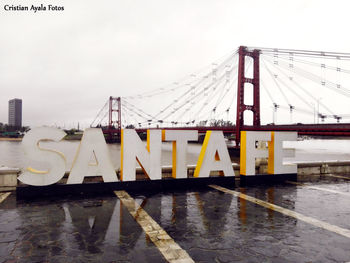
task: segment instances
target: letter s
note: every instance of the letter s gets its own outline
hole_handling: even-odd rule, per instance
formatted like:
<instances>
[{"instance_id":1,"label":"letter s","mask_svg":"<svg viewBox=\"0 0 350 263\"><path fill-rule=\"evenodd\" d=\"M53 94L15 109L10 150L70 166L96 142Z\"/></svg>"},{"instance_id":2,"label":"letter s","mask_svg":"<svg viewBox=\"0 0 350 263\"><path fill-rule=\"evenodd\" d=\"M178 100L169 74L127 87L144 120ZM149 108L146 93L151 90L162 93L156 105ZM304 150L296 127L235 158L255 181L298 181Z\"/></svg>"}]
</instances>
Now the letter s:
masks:
<instances>
[{"instance_id":1,"label":"letter s","mask_svg":"<svg viewBox=\"0 0 350 263\"><path fill-rule=\"evenodd\" d=\"M49 163L51 168L47 171L39 171L34 169L30 167L27 167L18 178L22 182L29 185L40 186L48 185L53 184L57 182L63 178L65 172L66 164L66 160L64 155L60 152L49 149L45 149L40 147L39 143L43 140L56 141L60 141L66 134L65 132L56 128L48 127L39 127L31 130L25 135L22 141L22 145L25 153L31 160L35 160Z\"/></svg>"}]
</instances>

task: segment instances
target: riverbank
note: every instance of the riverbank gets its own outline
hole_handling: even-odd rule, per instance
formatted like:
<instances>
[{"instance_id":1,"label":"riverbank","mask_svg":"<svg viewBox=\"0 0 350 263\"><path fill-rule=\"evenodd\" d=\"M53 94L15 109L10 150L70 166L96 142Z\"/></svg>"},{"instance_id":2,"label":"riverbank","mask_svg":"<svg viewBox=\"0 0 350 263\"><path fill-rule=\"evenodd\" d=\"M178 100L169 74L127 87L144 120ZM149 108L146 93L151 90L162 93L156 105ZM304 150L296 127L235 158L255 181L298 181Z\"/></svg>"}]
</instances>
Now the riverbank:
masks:
<instances>
[{"instance_id":1,"label":"riverbank","mask_svg":"<svg viewBox=\"0 0 350 263\"><path fill-rule=\"evenodd\" d=\"M22 141L22 138L12 138L4 137L0 137L0 141Z\"/></svg>"}]
</instances>

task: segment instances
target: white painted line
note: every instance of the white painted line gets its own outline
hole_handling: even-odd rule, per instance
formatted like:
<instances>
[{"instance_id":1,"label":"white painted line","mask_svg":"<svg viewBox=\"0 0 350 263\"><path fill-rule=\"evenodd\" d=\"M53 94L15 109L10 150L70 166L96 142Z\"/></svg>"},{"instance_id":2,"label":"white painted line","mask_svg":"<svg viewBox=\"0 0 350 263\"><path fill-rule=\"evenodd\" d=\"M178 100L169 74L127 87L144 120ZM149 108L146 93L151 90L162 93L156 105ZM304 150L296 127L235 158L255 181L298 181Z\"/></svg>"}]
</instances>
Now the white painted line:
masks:
<instances>
[{"instance_id":1,"label":"white painted line","mask_svg":"<svg viewBox=\"0 0 350 263\"><path fill-rule=\"evenodd\" d=\"M10 192L6 192L4 193L0 193L0 203L1 203L12 193Z\"/></svg>"},{"instance_id":2,"label":"white painted line","mask_svg":"<svg viewBox=\"0 0 350 263\"><path fill-rule=\"evenodd\" d=\"M350 230L342 228L314 218L306 216L291 210L286 209L268 202L249 196L236 191L225 188L220 186L214 185L209 186L215 189L227 193L254 203L264 207L295 218L320 228L336 233L345 237L350 238Z\"/></svg>"},{"instance_id":3,"label":"white painted line","mask_svg":"<svg viewBox=\"0 0 350 263\"><path fill-rule=\"evenodd\" d=\"M168 262L175 263L185 263L194 262L187 252L180 247L166 232L166 231L161 228L158 223L153 220L147 213L144 209L141 208L129 194L125 191L116 191L114 192L121 201L127 208L129 212L142 228L159 250Z\"/></svg>"},{"instance_id":4,"label":"white painted line","mask_svg":"<svg viewBox=\"0 0 350 263\"><path fill-rule=\"evenodd\" d=\"M313 189L327 192L338 194L350 197L350 193L346 192L339 191L325 188L323 188L315 186L311 186L304 184L290 181L286 181L287 183L292 184L293 184L304 187L305 188Z\"/></svg>"}]
</instances>

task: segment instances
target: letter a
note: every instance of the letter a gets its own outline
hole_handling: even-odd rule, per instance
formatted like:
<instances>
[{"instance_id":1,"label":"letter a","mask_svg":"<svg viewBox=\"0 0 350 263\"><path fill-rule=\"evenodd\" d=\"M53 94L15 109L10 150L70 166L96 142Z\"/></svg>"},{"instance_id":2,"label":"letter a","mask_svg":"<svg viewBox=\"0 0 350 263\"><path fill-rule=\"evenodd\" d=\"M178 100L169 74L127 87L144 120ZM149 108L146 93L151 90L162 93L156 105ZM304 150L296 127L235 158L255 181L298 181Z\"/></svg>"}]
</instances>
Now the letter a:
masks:
<instances>
[{"instance_id":1,"label":"letter a","mask_svg":"<svg viewBox=\"0 0 350 263\"><path fill-rule=\"evenodd\" d=\"M118 181L113 165L111 161L108 148L106 143L101 129L95 128L87 128L84 132L78 151L72 166L71 172L68 179L67 184L79 184L83 183L84 177L102 176L104 182L113 182ZM93 156L94 162L90 162Z\"/></svg>"},{"instance_id":2,"label":"letter a","mask_svg":"<svg viewBox=\"0 0 350 263\"><path fill-rule=\"evenodd\" d=\"M224 176L234 176L234 172L223 134L222 131L207 131L200 154L198 160L196 168L194 172L194 177L209 177L211 171L222 171Z\"/></svg>"}]
</instances>

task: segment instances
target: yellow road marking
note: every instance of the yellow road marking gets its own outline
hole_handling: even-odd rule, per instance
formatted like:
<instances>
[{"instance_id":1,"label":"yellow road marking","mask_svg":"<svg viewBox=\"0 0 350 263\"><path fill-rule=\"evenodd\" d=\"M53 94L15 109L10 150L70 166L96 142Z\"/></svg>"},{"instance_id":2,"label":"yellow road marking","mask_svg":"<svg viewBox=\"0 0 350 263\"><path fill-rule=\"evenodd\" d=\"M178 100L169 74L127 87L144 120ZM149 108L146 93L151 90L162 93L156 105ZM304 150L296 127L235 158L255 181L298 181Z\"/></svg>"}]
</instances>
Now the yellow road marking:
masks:
<instances>
[{"instance_id":1,"label":"yellow road marking","mask_svg":"<svg viewBox=\"0 0 350 263\"><path fill-rule=\"evenodd\" d=\"M328 192L338 194L350 197L350 193L344 192L339 191L325 188L318 187L316 186L312 186L296 182L288 181L286 181L287 183L296 185L311 189L312 189Z\"/></svg>"},{"instance_id":2,"label":"yellow road marking","mask_svg":"<svg viewBox=\"0 0 350 263\"><path fill-rule=\"evenodd\" d=\"M246 195L239 192L215 185L211 185L209 186L215 189L227 193L259 205L264 207L278 212L305 222L320 228L336 233L345 237L350 238L350 230L342 228L314 218L303 215L294 211L289 210L262 200Z\"/></svg>"},{"instance_id":3,"label":"yellow road marking","mask_svg":"<svg viewBox=\"0 0 350 263\"><path fill-rule=\"evenodd\" d=\"M116 191L114 192L121 201L127 208L129 212L142 228L146 234L150 239L157 247L168 262L177 263L184 262L194 262L187 252L180 247L167 233L167 232L160 227L158 223L153 220L147 213L144 209L141 208L129 194L125 191Z\"/></svg>"},{"instance_id":4,"label":"yellow road marking","mask_svg":"<svg viewBox=\"0 0 350 263\"><path fill-rule=\"evenodd\" d=\"M12 193L10 192L6 192L4 193L0 193L0 203L1 203Z\"/></svg>"},{"instance_id":5,"label":"yellow road marking","mask_svg":"<svg viewBox=\"0 0 350 263\"><path fill-rule=\"evenodd\" d=\"M307 186L305 184L297 182L291 181L287 181L289 180L285 181L287 183L296 185L301 186Z\"/></svg>"}]
</instances>

